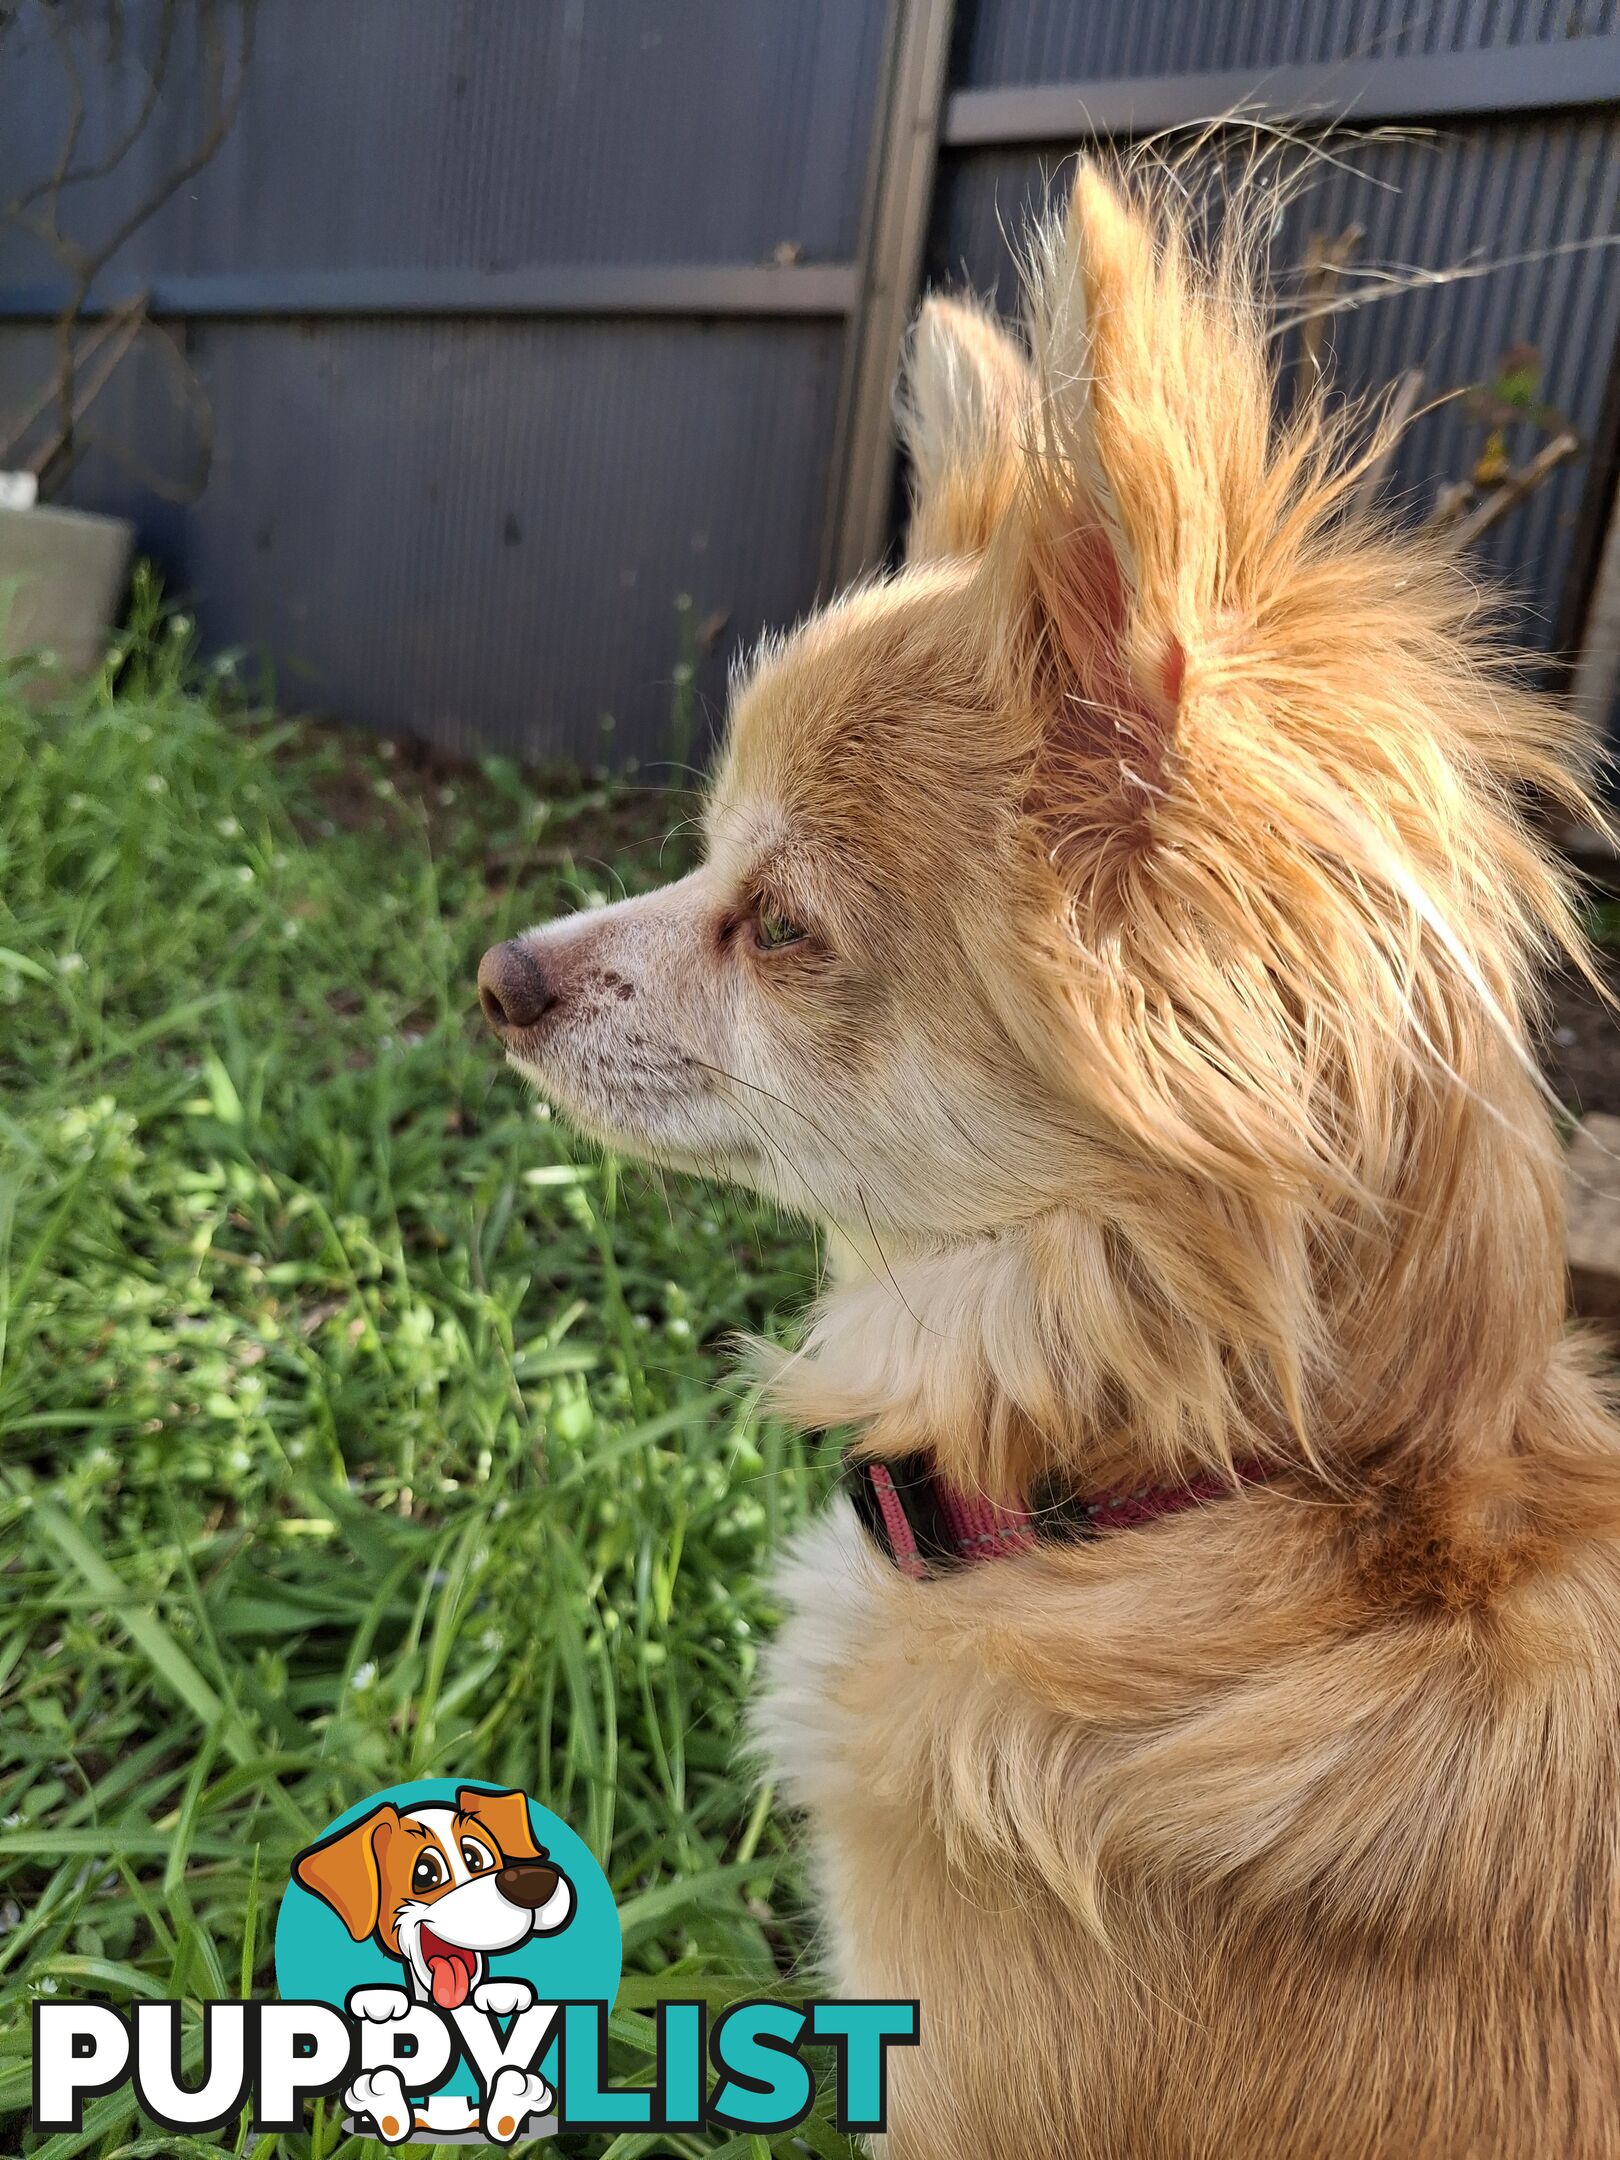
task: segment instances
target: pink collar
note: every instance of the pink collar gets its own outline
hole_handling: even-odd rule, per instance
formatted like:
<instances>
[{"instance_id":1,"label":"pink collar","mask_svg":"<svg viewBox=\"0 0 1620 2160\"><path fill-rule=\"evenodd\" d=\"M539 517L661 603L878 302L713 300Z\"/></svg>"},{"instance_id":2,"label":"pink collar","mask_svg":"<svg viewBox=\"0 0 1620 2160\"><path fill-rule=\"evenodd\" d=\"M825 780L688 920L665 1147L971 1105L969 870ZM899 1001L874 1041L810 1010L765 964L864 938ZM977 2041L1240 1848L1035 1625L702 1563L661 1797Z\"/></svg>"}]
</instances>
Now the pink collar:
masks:
<instances>
[{"instance_id":1,"label":"pink collar","mask_svg":"<svg viewBox=\"0 0 1620 2160\"><path fill-rule=\"evenodd\" d=\"M910 1579L924 1580L962 1565L1017 1555L1047 1543L1087 1541L1115 1531L1135 1527L1233 1494L1233 1476L1218 1469L1200 1472L1184 1483L1083 1497L1042 1486L1022 1506L1004 1507L954 1488L938 1477L926 1452L883 1461L845 1454L846 1478L858 1516L880 1550ZM1276 1466L1252 1460L1236 1466L1238 1485L1265 1482Z\"/></svg>"}]
</instances>

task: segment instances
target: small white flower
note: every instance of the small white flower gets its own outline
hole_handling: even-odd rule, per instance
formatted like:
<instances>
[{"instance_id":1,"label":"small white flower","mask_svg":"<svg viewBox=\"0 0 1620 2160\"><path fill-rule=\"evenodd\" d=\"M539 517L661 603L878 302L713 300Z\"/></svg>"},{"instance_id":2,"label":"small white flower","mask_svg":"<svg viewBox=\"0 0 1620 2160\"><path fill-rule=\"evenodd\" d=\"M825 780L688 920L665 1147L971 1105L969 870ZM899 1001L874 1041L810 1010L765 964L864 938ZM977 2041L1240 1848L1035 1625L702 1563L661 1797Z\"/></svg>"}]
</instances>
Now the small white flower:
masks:
<instances>
[{"instance_id":1,"label":"small white flower","mask_svg":"<svg viewBox=\"0 0 1620 2160\"><path fill-rule=\"evenodd\" d=\"M58 1984L55 1978L50 1976L45 1976L39 1980L36 1986L36 1992L43 1995L55 1995L58 1991Z\"/></svg>"},{"instance_id":2,"label":"small white flower","mask_svg":"<svg viewBox=\"0 0 1620 2160\"><path fill-rule=\"evenodd\" d=\"M59 972L65 975L82 971L86 965L84 957L76 951L65 951L58 956L57 964Z\"/></svg>"},{"instance_id":3,"label":"small white flower","mask_svg":"<svg viewBox=\"0 0 1620 2160\"><path fill-rule=\"evenodd\" d=\"M239 820L230 814L217 820L216 830L223 837L229 838L238 835L242 830Z\"/></svg>"},{"instance_id":4,"label":"small white flower","mask_svg":"<svg viewBox=\"0 0 1620 2160\"><path fill-rule=\"evenodd\" d=\"M147 792L154 795L160 795L167 791L167 781L161 774L151 773L145 777L143 784Z\"/></svg>"},{"instance_id":5,"label":"small white flower","mask_svg":"<svg viewBox=\"0 0 1620 2160\"><path fill-rule=\"evenodd\" d=\"M357 1667L352 1677L351 1686L355 1692L365 1692L371 1688L377 1678L377 1667L375 1662L368 1660Z\"/></svg>"},{"instance_id":6,"label":"small white flower","mask_svg":"<svg viewBox=\"0 0 1620 2160\"><path fill-rule=\"evenodd\" d=\"M255 875L253 868L246 864L241 864L236 867L235 875L238 881L244 885L253 882Z\"/></svg>"}]
</instances>

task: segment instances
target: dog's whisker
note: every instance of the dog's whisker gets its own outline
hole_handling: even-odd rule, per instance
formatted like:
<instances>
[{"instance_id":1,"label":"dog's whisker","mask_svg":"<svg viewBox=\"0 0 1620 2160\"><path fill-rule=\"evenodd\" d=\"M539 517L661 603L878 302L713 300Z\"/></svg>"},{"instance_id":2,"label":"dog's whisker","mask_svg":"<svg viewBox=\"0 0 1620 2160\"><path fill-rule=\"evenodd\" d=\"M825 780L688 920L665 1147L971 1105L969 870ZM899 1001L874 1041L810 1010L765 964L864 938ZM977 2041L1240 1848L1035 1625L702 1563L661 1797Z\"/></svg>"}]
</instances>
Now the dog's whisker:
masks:
<instances>
[{"instance_id":1,"label":"dog's whisker","mask_svg":"<svg viewBox=\"0 0 1620 2160\"><path fill-rule=\"evenodd\" d=\"M691 1057L690 1062L734 1085L759 1094L799 1118L827 1144L836 1148L851 1170L856 1169L853 1161L816 1120L798 1106L770 1090L717 1066ZM871 1215L866 1193L856 1177L855 1196L887 1281L895 1296L919 1328L932 1334L909 1304L889 1262Z\"/></svg>"}]
</instances>

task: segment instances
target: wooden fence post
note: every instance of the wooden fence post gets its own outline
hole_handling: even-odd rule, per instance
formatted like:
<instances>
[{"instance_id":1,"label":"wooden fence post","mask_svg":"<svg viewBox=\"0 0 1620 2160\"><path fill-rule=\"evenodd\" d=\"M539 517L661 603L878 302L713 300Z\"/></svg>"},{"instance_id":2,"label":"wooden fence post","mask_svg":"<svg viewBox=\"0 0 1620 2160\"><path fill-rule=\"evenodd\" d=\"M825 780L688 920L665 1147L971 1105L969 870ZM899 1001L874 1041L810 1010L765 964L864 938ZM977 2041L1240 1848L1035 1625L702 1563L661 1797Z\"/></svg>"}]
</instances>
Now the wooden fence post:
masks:
<instances>
[{"instance_id":1,"label":"wooden fence post","mask_svg":"<svg viewBox=\"0 0 1620 2160\"><path fill-rule=\"evenodd\" d=\"M852 350L846 375L823 563L823 587L839 587L881 562L887 545L895 460L892 396L905 330L915 304L931 207L955 0L895 0L861 273L861 291L851 328Z\"/></svg>"}]
</instances>

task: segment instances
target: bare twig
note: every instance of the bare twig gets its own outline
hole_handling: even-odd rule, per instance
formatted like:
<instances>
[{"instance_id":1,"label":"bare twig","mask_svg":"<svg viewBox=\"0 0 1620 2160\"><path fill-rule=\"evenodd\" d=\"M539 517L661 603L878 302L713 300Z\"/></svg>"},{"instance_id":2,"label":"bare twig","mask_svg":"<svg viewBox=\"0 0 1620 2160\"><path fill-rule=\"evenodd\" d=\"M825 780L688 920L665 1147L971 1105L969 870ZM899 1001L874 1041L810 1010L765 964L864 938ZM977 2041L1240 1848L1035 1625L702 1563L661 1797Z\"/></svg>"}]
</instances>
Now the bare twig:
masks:
<instances>
[{"instance_id":1,"label":"bare twig","mask_svg":"<svg viewBox=\"0 0 1620 2160\"><path fill-rule=\"evenodd\" d=\"M1350 508L1355 512L1369 508L1376 499L1399 441L1413 417L1424 385L1424 370L1412 367L1404 372L1391 399L1383 422L1384 440L1381 448L1358 480L1350 500Z\"/></svg>"},{"instance_id":2,"label":"bare twig","mask_svg":"<svg viewBox=\"0 0 1620 2160\"><path fill-rule=\"evenodd\" d=\"M173 378L179 405L190 408L196 454L194 477L178 481L139 458L121 438L98 437L87 426L76 426L72 453L51 469L51 488L59 490L78 461L92 448L100 448L138 487L167 500L186 503L201 493L211 467L215 436L214 413L197 375L169 326L148 320L143 323L140 342Z\"/></svg>"},{"instance_id":3,"label":"bare twig","mask_svg":"<svg viewBox=\"0 0 1620 2160\"><path fill-rule=\"evenodd\" d=\"M1320 233L1313 234L1308 245L1301 291L1299 318L1302 327L1298 371L1298 394L1309 394L1320 380L1323 371L1321 353L1324 324L1329 311L1325 303L1364 235L1362 226L1352 224L1330 241Z\"/></svg>"},{"instance_id":4,"label":"bare twig","mask_svg":"<svg viewBox=\"0 0 1620 2160\"><path fill-rule=\"evenodd\" d=\"M83 79L67 25L58 10L48 9L47 16L49 34L68 80L71 101L69 118L57 162L44 186L45 196L54 204L66 179L87 117Z\"/></svg>"},{"instance_id":5,"label":"bare twig","mask_svg":"<svg viewBox=\"0 0 1620 2160\"><path fill-rule=\"evenodd\" d=\"M85 416L146 324L146 297L142 295L107 318L107 323L116 327L92 374L85 374L86 348L81 346L76 357L79 385L72 416L75 436L81 430ZM61 427L28 460L28 467L39 477L42 493L47 476L52 474L72 445L63 442Z\"/></svg>"},{"instance_id":6,"label":"bare twig","mask_svg":"<svg viewBox=\"0 0 1620 2160\"><path fill-rule=\"evenodd\" d=\"M80 395L78 374L97 346L79 335L96 280L133 237L212 159L237 120L254 42L254 0L211 0L196 0L192 13L204 58L203 116L194 142L164 172L153 187L92 244L81 242L62 229L62 199L65 189L113 172L147 130L169 75L181 13L180 0L164 0L145 89L134 117L103 157L76 165L75 157L84 130L86 102L82 72L64 10L46 7L51 37L68 82L72 104L63 142L50 174L0 208L0 214L32 234L67 273L67 294L55 324L55 368L51 395L57 414L55 435L42 460L57 485L82 454L74 436L84 409L105 384L106 373L97 373L88 397ZM225 14L234 11L241 17L233 70ZM122 0L107 0L108 17L115 28L122 20ZM203 393L188 368L188 393L196 405ZM142 320L119 348L120 358L146 326ZM166 358L179 360L178 351L163 340ZM23 427L38 419L43 408L37 406ZM0 13L0 33L13 18ZM212 432L206 424L199 431L206 444Z\"/></svg>"},{"instance_id":7,"label":"bare twig","mask_svg":"<svg viewBox=\"0 0 1620 2160\"><path fill-rule=\"evenodd\" d=\"M1490 527L1519 502L1535 491L1554 469L1580 449L1579 437L1566 429L1552 438L1522 467L1513 472L1494 490L1455 522L1454 534L1458 547L1471 548Z\"/></svg>"},{"instance_id":8,"label":"bare twig","mask_svg":"<svg viewBox=\"0 0 1620 2160\"><path fill-rule=\"evenodd\" d=\"M189 155L170 168L151 191L92 250L75 250L74 285L58 325L60 401L65 448L71 449L73 418L73 366L72 333L97 275L136 233L192 178L208 164L233 126L243 93L253 37L252 11L244 12L239 61L234 86L227 91L228 56L219 0L205 0L199 19L208 55L208 87L205 106L213 114Z\"/></svg>"},{"instance_id":9,"label":"bare twig","mask_svg":"<svg viewBox=\"0 0 1620 2160\"><path fill-rule=\"evenodd\" d=\"M1434 506L1425 524L1428 530L1439 530L1450 526L1462 515L1474 497L1475 491L1472 482L1453 480L1442 483L1437 490Z\"/></svg>"},{"instance_id":10,"label":"bare twig","mask_svg":"<svg viewBox=\"0 0 1620 2160\"><path fill-rule=\"evenodd\" d=\"M180 0L165 0L159 22L157 49L151 66L143 69L147 84L133 121L100 160L74 167L70 163L79 128L70 131L65 152L54 172L17 197L13 208L24 211L43 199L58 198L67 188L106 177L120 165L144 133L160 101L168 69ZM76 61L66 48L61 48L64 65L72 72L79 98L78 114L80 127L83 119L82 87L78 82ZM53 19L53 36L58 34Z\"/></svg>"},{"instance_id":11,"label":"bare twig","mask_svg":"<svg viewBox=\"0 0 1620 2160\"><path fill-rule=\"evenodd\" d=\"M54 381L47 384L37 396L34 403L9 424L9 432L0 437L0 469L4 469L12 455L55 398L56 388ZM78 363L81 369L120 327L126 318L126 309L117 309L90 327L78 353ZM144 310L144 296L136 305Z\"/></svg>"},{"instance_id":12,"label":"bare twig","mask_svg":"<svg viewBox=\"0 0 1620 2160\"><path fill-rule=\"evenodd\" d=\"M81 262L88 266L91 279L172 197L210 162L234 124L242 99L253 40L254 18L250 8L243 9L243 25L235 80L227 95L228 52L221 21L221 0L205 0L201 15L209 57L208 103L214 114L190 154L169 170L158 184Z\"/></svg>"}]
</instances>

